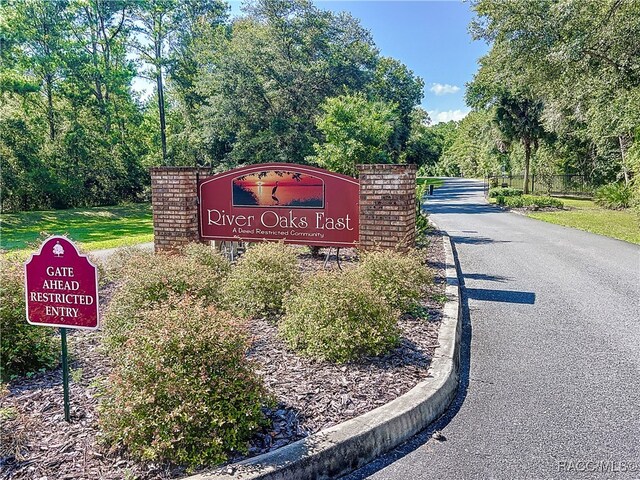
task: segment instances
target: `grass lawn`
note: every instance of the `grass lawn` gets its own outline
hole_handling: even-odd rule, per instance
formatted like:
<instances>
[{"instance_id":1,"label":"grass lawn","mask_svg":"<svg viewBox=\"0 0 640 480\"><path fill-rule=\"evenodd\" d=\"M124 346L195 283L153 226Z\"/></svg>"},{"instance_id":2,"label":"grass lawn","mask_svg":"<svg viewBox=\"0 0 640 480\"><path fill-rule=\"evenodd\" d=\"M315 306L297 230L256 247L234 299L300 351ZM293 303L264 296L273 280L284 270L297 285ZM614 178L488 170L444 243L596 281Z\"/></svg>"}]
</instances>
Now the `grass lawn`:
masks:
<instances>
[{"instance_id":1,"label":"grass lawn","mask_svg":"<svg viewBox=\"0 0 640 480\"><path fill-rule=\"evenodd\" d=\"M59 210L22 212L9 214L1 214L0 219L0 249L13 251L27 249L33 250L31 243L38 241L42 231L50 235L68 235L71 240L78 242L85 251L104 249L153 241L153 228L151 204L127 204L127 205Z\"/></svg>"},{"instance_id":2,"label":"grass lawn","mask_svg":"<svg viewBox=\"0 0 640 480\"><path fill-rule=\"evenodd\" d=\"M425 184L429 185L433 184L435 189L443 185L443 179L434 177L417 177L416 182L419 185Z\"/></svg>"},{"instance_id":3,"label":"grass lawn","mask_svg":"<svg viewBox=\"0 0 640 480\"><path fill-rule=\"evenodd\" d=\"M590 200L561 198L568 210L551 212L533 212L526 214L530 217L552 223L583 230L603 235L633 243L640 244L640 217L632 210L610 210L600 207Z\"/></svg>"}]
</instances>

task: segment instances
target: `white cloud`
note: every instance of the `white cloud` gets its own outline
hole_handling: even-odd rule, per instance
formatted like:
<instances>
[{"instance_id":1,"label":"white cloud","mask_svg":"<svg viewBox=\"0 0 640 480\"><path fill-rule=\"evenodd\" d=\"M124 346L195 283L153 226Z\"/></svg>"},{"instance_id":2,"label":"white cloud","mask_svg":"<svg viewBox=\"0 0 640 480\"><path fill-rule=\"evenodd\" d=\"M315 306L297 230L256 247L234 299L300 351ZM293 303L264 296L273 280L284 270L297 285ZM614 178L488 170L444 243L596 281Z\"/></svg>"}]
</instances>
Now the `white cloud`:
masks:
<instances>
[{"instance_id":1,"label":"white cloud","mask_svg":"<svg viewBox=\"0 0 640 480\"><path fill-rule=\"evenodd\" d=\"M446 84L435 83L430 87L430 91L434 93L436 96L440 96L448 94L452 94L456 93L461 90L459 86Z\"/></svg>"},{"instance_id":2,"label":"white cloud","mask_svg":"<svg viewBox=\"0 0 640 480\"><path fill-rule=\"evenodd\" d=\"M447 122L452 120L457 121L461 120L469 113L469 109L465 110L455 109L457 110L440 111L436 110L428 112L433 124L435 124L443 122Z\"/></svg>"}]
</instances>

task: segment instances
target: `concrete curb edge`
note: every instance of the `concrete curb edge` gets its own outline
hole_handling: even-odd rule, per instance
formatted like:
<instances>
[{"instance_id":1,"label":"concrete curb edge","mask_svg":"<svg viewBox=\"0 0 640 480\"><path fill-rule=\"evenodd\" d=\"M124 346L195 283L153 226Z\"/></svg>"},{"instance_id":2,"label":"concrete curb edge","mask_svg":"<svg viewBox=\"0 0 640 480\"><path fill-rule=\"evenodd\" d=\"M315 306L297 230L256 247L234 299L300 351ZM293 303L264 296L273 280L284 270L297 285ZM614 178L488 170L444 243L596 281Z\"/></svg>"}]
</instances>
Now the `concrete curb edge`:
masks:
<instances>
[{"instance_id":1,"label":"concrete curb edge","mask_svg":"<svg viewBox=\"0 0 640 480\"><path fill-rule=\"evenodd\" d=\"M455 397L459 379L460 357L461 317L460 286L450 237L442 231L446 261L446 301L438 337L439 346L435 350L428 377L403 395L390 402L360 416L324 430L274 451L207 472L183 478L183 480L275 480L332 478L344 475L365 465L381 455L403 443L427 427L443 414Z\"/></svg>"}]
</instances>

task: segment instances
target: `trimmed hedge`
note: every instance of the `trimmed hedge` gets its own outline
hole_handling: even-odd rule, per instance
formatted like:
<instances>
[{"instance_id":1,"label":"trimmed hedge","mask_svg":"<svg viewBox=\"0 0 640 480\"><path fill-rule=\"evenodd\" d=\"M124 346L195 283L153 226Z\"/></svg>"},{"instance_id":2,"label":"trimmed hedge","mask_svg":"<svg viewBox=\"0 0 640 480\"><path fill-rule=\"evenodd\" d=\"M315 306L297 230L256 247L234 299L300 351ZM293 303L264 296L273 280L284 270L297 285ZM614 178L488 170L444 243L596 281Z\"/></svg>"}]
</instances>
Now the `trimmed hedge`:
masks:
<instances>
[{"instance_id":1,"label":"trimmed hedge","mask_svg":"<svg viewBox=\"0 0 640 480\"><path fill-rule=\"evenodd\" d=\"M100 409L100 425L108 443L125 446L133 456L144 460L167 461L194 467L225 462L231 452L246 452L248 442L253 432L264 424L263 406L271 401L261 381L246 357L249 341L245 325L227 313L189 297L172 298L141 313L139 322L130 329L126 346L115 360L115 369L106 386Z\"/></svg>"},{"instance_id":2,"label":"trimmed hedge","mask_svg":"<svg viewBox=\"0 0 640 480\"><path fill-rule=\"evenodd\" d=\"M399 343L399 332L397 324L397 314L367 280L354 270L346 272L318 272L312 275L287 298L285 315L279 323L279 333L292 349L309 356L330 361L341 362L356 360L364 356L379 355L387 352Z\"/></svg>"},{"instance_id":3,"label":"trimmed hedge","mask_svg":"<svg viewBox=\"0 0 640 480\"><path fill-rule=\"evenodd\" d=\"M390 250L362 252L360 262L356 269L389 304L393 308L403 312L410 311L424 295L426 289L433 279L432 275L424 263L424 258L415 249L405 254Z\"/></svg>"},{"instance_id":4,"label":"trimmed hedge","mask_svg":"<svg viewBox=\"0 0 640 480\"><path fill-rule=\"evenodd\" d=\"M248 317L271 316L281 313L283 309L283 300L286 293L295 285L299 283L300 277L296 252L290 247L280 242L276 243L265 242L250 247L239 260L227 278L222 293L225 306L235 314Z\"/></svg>"},{"instance_id":5,"label":"trimmed hedge","mask_svg":"<svg viewBox=\"0 0 640 480\"><path fill-rule=\"evenodd\" d=\"M523 191L520 189L512 188L494 187L489 190L489 197L491 198L504 197L519 196L523 195Z\"/></svg>"},{"instance_id":6,"label":"trimmed hedge","mask_svg":"<svg viewBox=\"0 0 640 480\"><path fill-rule=\"evenodd\" d=\"M558 208L560 209L564 207L564 203L560 200L555 198L546 196L522 195L523 196L507 197L497 197L497 203L512 208L527 208L531 207L535 209L540 208Z\"/></svg>"},{"instance_id":7,"label":"trimmed hedge","mask_svg":"<svg viewBox=\"0 0 640 480\"><path fill-rule=\"evenodd\" d=\"M34 326L27 323L26 317L24 283L24 266L20 263L16 263L0 258L0 380L6 381L15 375L21 375L56 366L59 358L59 342L55 339L57 330L49 327Z\"/></svg>"}]
</instances>

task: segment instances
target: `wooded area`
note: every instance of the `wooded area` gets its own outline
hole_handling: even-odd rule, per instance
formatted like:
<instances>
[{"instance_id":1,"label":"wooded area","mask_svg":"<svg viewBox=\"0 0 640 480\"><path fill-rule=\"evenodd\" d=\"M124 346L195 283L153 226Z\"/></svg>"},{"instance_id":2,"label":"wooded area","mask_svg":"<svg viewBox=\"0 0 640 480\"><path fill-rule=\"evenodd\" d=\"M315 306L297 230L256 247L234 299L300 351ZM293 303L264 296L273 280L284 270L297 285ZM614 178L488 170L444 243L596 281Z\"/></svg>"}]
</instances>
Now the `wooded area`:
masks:
<instances>
[{"instance_id":1,"label":"wooded area","mask_svg":"<svg viewBox=\"0 0 640 480\"><path fill-rule=\"evenodd\" d=\"M2 203L4 210L14 210L108 204L140 198L148 187L148 167L155 165L202 165L219 170L244 164L269 161L312 162L350 173L356 161L398 161L406 157L412 114L422 97L423 82L400 62L380 55L369 34L352 16L320 10L307 1L257 0L248 5L242 18L229 20L227 4L216 0L9 0L2 5L2 68L0 72L0 154L2 158ZM136 74L152 80L156 86L153 97L143 101L131 88ZM335 121L346 134L333 135Z\"/></svg>"},{"instance_id":2,"label":"wooded area","mask_svg":"<svg viewBox=\"0 0 640 480\"><path fill-rule=\"evenodd\" d=\"M466 100L472 111L461 122L435 126L445 144L436 172L448 175L479 176L502 173L527 174L535 173L539 178L559 174L583 174L594 187L619 180L621 188L631 188L634 176L640 171L640 3L620 1L584 2L580 1L560 2L545 1L501 2L493 0L477 0L473 4L477 17L470 27L475 38L487 40L493 48L480 61L480 69L467 87ZM636 182L636 198L640 182Z\"/></svg>"},{"instance_id":3,"label":"wooded area","mask_svg":"<svg viewBox=\"0 0 640 480\"><path fill-rule=\"evenodd\" d=\"M461 121L431 125L426 111L419 107L425 82L399 61L381 55L369 34L352 15L321 10L307 0L253 0L246 5L242 17L230 18L228 5L218 0L6 0L0 7L0 124L1 209L8 211L102 205L148 198L150 165L206 165L217 171L246 164L271 161L310 163L353 175L355 163L411 162L423 166L422 174L480 176L502 172L527 175L582 174L595 186L619 181L620 188L631 191L640 163L640 3L616 0L607 2L503 2L479 0L472 3L478 17L470 27L474 36L492 44L465 96L473 111ZM144 97L132 87L137 76L146 78L155 85L153 96Z\"/></svg>"}]
</instances>

